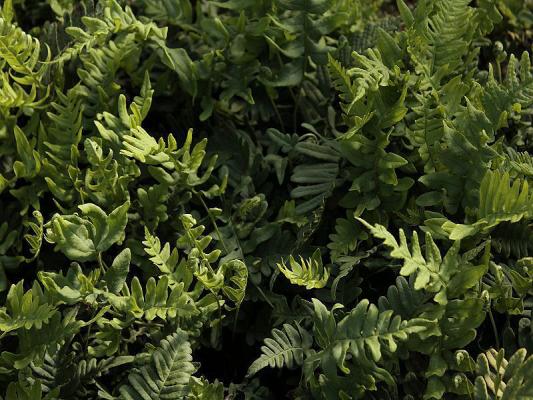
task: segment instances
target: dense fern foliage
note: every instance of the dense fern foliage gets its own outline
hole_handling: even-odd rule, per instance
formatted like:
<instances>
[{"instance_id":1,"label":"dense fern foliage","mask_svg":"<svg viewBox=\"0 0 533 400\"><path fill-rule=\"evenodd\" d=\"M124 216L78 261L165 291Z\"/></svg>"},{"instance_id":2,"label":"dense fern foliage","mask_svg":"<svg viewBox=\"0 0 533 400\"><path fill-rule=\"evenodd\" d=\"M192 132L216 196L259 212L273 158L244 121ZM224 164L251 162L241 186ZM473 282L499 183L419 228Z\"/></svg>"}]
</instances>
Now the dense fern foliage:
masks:
<instances>
[{"instance_id":1,"label":"dense fern foliage","mask_svg":"<svg viewBox=\"0 0 533 400\"><path fill-rule=\"evenodd\" d=\"M235 399L428 399L502 400L533 399L533 67L529 52L533 43L533 4L532 0L0 0L0 399L216 400Z\"/></svg>"}]
</instances>

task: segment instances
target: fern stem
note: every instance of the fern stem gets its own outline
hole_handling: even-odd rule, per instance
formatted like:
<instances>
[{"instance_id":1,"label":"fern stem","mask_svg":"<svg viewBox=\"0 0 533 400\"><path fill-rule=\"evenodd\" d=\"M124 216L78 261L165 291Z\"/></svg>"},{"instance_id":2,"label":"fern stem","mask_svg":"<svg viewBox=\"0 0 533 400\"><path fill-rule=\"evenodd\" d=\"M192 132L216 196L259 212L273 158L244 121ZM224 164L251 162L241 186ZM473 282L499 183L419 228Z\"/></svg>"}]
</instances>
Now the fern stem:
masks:
<instances>
[{"instance_id":1,"label":"fern stem","mask_svg":"<svg viewBox=\"0 0 533 400\"><path fill-rule=\"evenodd\" d=\"M213 216L202 197L199 193L194 190L192 192L198 199L204 208L206 212L207 212L210 219L218 236L220 242L221 242L226 254L229 254L229 251L224 241L223 237Z\"/></svg>"},{"instance_id":2,"label":"fern stem","mask_svg":"<svg viewBox=\"0 0 533 400\"><path fill-rule=\"evenodd\" d=\"M270 101L279 124L282 131L285 132L285 127L280 113L278 108L273 99L271 95L269 94L268 96Z\"/></svg>"},{"instance_id":3,"label":"fern stem","mask_svg":"<svg viewBox=\"0 0 533 400\"><path fill-rule=\"evenodd\" d=\"M298 127L297 125L298 121L298 114L300 106L300 103L302 95L302 89L300 86L298 89L298 94L296 99L295 102L293 113L293 131L296 132Z\"/></svg>"},{"instance_id":4,"label":"fern stem","mask_svg":"<svg viewBox=\"0 0 533 400\"><path fill-rule=\"evenodd\" d=\"M97 254L97 259L99 266L102 271L102 273L105 273L107 269L104 262L102 258L102 254L103 253L99 252Z\"/></svg>"},{"instance_id":5,"label":"fern stem","mask_svg":"<svg viewBox=\"0 0 533 400\"><path fill-rule=\"evenodd\" d=\"M496 325L492 311L490 304L489 307L488 311L489 317L493 331L495 339L496 348L499 352L500 348L500 343L498 331Z\"/></svg>"},{"instance_id":6,"label":"fern stem","mask_svg":"<svg viewBox=\"0 0 533 400\"><path fill-rule=\"evenodd\" d=\"M252 281L250 279L249 282L251 281L254 286L259 292L265 300L270 306L273 310L274 308L274 307L272 303L267 297L260 287Z\"/></svg>"}]
</instances>

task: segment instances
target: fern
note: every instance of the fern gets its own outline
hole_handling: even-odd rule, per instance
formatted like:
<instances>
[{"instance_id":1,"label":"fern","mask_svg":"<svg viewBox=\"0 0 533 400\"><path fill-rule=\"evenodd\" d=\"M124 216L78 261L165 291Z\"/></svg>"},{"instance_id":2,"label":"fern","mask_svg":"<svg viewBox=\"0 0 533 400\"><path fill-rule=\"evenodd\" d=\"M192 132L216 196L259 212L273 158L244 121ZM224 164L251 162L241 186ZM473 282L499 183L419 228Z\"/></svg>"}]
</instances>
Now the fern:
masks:
<instances>
[{"instance_id":1,"label":"fern","mask_svg":"<svg viewBox=\"0 0 533 400\"><path fill-rule=\"evenodd\" d=\"M36 382L29 386L25 384L12 382L8 385L6 396L6 400L51 400L57 397L57 391L52 392L47 394L48 395L43 396L42 390L40 382Z\"/></svg>"},{"instance_id":2,"label":"fern","mask_svg":"<svg viewBox=\"0 0 533 400\"><path fill-rule=\"evenodd\" d=\"M272 368L280 368L284 367L291 368L302 365L305 357L305 353L310 350L312 343L312 338L310 334L297 323L294 326L289 324L284 324L282 329L272 329L272 338L268 338L264 340L265 345L261 347L262 355L250 365L247 375L250 376L254 375L262 369L268 366Z\"/></svg>"},{"instance_id":3,"label":"fern","mask_svg":"<svg viewBox=\"0 0 533 400\"><path fill-rule=\"evenodd\" d=\"M27 225L31 230L34 234L28 233L23 236L31 246L30 251L32 253L32 257L26 261L32 261L38 257L41 249L44 235L43 215L37 210L32 213L36 221L37 222L30 221Z\"/></svg>"},{"instance_id":4,"label":"fern","mask_svg":"<svg viewBox=\"0 0 533 400\"><path fill-rule=\"evenodd\" d=\"M297 262L291 254L288 267L283 260L281 264L277 264L277 265L282 274L292 283L298 285L307 287L305 289L322 288L327 284L329 277L329 271L327 267L323 266L319 248L313 254L309 260L305 260L300 256L300 262Z\"/></svg>"},{"instance_id":5,"label":"fern","mask_svg":"<svg viewBox=\"0 0 533 400\"><path fill-rule=\"evenodd\" d=\"M162 273L170 274L174 271L178 263L179 257L176 249L170 250L170 246L168 242L161 249L161 244L159 239L151 234L146 228L145 231L145 241L142 242L145 247L145 252L152 257L149 259L160 269Z\"/></svg>"},{"instance_id":6,"label":"fern","mask_svg":"<svg viewBox=\"0 0 533 400\"><path fill-rule=\"evenodd\" d=\"M401 276L396 279L395 285L391 285L387 290L386 296L381 296L378 300L379 311L392 310L398 315L405 319L413 318L419 315L426 300L424 294L414 288L414 280L412 279L407 280Z\"/></svg>"},{"instance_id":7,"label":"fern","mask_svg":"<svg viewBox=\"0 0 533 400\"><path fill-rule=\"evenodd\" d=\"M114 209L108 216L99 206L90 203L78 206L84 216L81 217L75 214L66 216L55 215L45 226L47 228L45 238L48 242L56 244L56 250L60 250L71 259L80 261L93 260L97 258L99 253L108 249L110 246L119 241L124 234L124 230L127 223L127 211L130 205L129 201Z\"/></svg>"},{"instance_id":8,"label":"fern","mask_svg":"<svg viewBox=\"0 0 533 400\"><path fill-rule=\"evenodd\" d=\"M54 307L47 303L40 287L37 283L29 290L24 293L22 280L17 284L11 286L7 295L7 300L6 307L0 308L0 331L2 331L2 336L10 332L20 328L27 329L34 327L38 329L42 328L57 311Z\"/></svg>"},{"instance_id":9,"label":"fern","mask_svg":"<svg viewBox=\"0 0 533 400\"><path fill-rule=\"evenodd\" d=\"M437 81L451 72L456 71L466 57L476 29L473 8L469 6L470 2L466 0L447 0L427 1L418 5L413 15L402 0L398 0L402 17L408 28L409 52L418 72Z\"/></svg>"},{"instance_id":10,"label":"fern","mask_svg":"<svg viewBox=\"0 0 533 400\"><path fill-rule=\"evenodd\" d=\"M518 106L525 109L533 104L533 75L531 72L531 62L529 53L523 52L519 60L515 55L510 56L507 67L507 73L502 83L499 83L494 75L494 69L490 67L487 86L482 99L487 116L494 125L498 127L501 120L506 120L510 112Z\"/></svg>"},{"instance_id":11,"label":"fern","mask_svg":"<svg viewBox=\"0 0 533 400\"><path fill-rule=\"evenodd\" d=\"M334 59L330 54L328 67L332 76L332 82L336 90L340 92L339 97L344 103L343 110L348 116L351 112L351 108L357 99L356 94L356 90L355 84L350 77L348 72L339 61Z\"/></svg>"},{"instance_id":12,"label":"fern","mask_svg":"<svg viewBox=\"0 0 533 400\"><path fill-rule=\"evenodd\" d=\"M50 53L48 48L44 63L40 60L41 56L41 44L37 39L27 34L19 28L11 24L4 19L0 17L0 58L5 61L12 71L11 77L17 84L34 86L38 88L44 87L43 77L48 70L48 61L50 61Z\"/></svg>"},{"instance_id":13,"label":"fern","mask_svg":"<svg viewBox=\"0 0 533 400\"><path fill-rule=\"evenodd\" d=\"M130 321L134 318L144 318L148 321L152 321L157 317L163 319L187 318L199 312L192 299L184 290L183 284L174 286L169 292L169 280L165 275L157 281L153 278L148 279L145 290L144 291L138 278L134 277L131 282L131 288L125 286L121 295L116 295L112 293L107 294L110 304L119 312L125 314L125 319Z\"/></svg>"},{"instance_id":14,"label":"fern","mask_svg":"<svg viewBox=\"0 0 533 400\"><path fill-rule=\"evenodd\" d=\"M295 143L294 150L298 153L310 158L314 160L314 163L303 163L296 166L293 170L291 177L291 181L297 185L290 193L292 198L305 200L297 205L295 210L297 214L305 214L315 209L321 205L325 199L329 197L338 183L339 167L338 163L339 159L339 154L335 147L326 142L322 144L308 140Z\"/></svg>"},{"instance_id":15,"label":"fern","mask_svg":"<svg viewBox=\"0 0 533 400\"><path fill-rule=\"evenodd\" d=\"M366 384L377 381L384 381L389 385L393 385L393 379L391 375L377 364L387 355L396 352L399 344L407 339L410 335L424 332L428 327L428 321L414 319L410 321L403 321L390 310L380 313L377 307L366 300L360 301L352 311L345 316L337 323L331 313L318 300L314 299L314 331L320 350L306 359L304 369L307 379L317 386L316 390L331 398L341 392L355 392ZM325 382L317 382L313 376L318 366L336 383L329 388ZM343 382L336 372L337 368L342 374L350 376L350 380Z\"/></svg>"},{"instance_id":16,"label":"fern","mask_svg":"<svg viewBox=\"0 0 533 400\"><path fill-rule=\"evenodd\" d=\"M116 78L119 71L128 58L134 56L137 49L136 44L132 37L128 37L117 44L111 40L105 48L91 48L87 53L80 56L82 63L82 67L77 70L81 85L71 90L80 98L85 99L84 115L87 120L95 119L98 112L106 111L110 105L119 93L120 89L120 85L116 82ZM87 128L92 128L92 121L84 121Z\"/></svg>"},{"instance_id":17,"label":"fern","mask_svg":"<svg viewBox=\"0 0 533 400\"><path fill-rule=\"evenodd\" d=\"M332 260L336 261L340 256L350 254L357 246L359 237L360 239L360 233L357 229L356 221L348 212L346 218L337 218L335 226L335 232L329 236L330 242L328 245L331 253Z\"/></svg>"},{"instance_id":18,"label":"fern","mask_svg":"<svg viewBox=\"0 0 533 400\"><path fill-rule=\"evenodd\" d=\"M404 231L400 230L400 243L381 225L372 226L360 219L371 231L373 235L384 240L384 244L391 248L391 257L404 261L400 273L405 276L415 275L414 288L418 290L424 287L428 292L436 293L434 299L437 303L444 305L448 303L448 298L462 294L475 286L486 272L488 267L487 259L480 265L471 264L468 255L459 256L460 241L455 241L443 258L441 255L439 249L433 240L431 234L426 233L425 244L425 256L422 253L417 233L413 234L411 249L409 249ZM484 248L487 252L490 247Z\"/></svg>"},{"instance_id":19,"label":"fern","mask_svg":"<svg viewBox=\"0 0 533 400\"><path fill-rule=\"evenodd\" d=\"M64 176L58 172L64 168L69 166L77 168L78 146L81 140L82 134L82 115L83 109L81 99L77 95L74 88L65 95L57 91L57 102L51 103L51 110L47 114L51 122L48 127L43 133L43 146L47 156L43 161L43 166L44 178L49 188L61 202L68 204L77 196L76 190L77 182L70 176Z\"/></svg>"},{"instance_id":20,"label":"fern","mask_svg":"<svg viewBox=\"0 0 533 400\"><path fill-rule=\"evenodd\" d=\"M187 334L180 329L177 332L168 336L160 342L159 346L151 355L150 363L142 367L137 371L131 372L128 377L129 384L124 385L120 387L120 391L122 398L127 400L156 399L173 399L186 398L188 391L188 386L191 375L196 369L192 362L191 349L188 339Z\"/></svg>"},{"instance_id":21,"label":"fern","mask_svg":"<svg viewBox=\"0 0 533 400\"><path fill-rule=\"evenodd\" d=\"M507 257L514 257L518 259L525 257L531 254L531 246L533 233L528 222L523 220L519 221L521 222L513 223L504 222L498 225L491 233L491 237L492 245L497 252L506 256Z\"/></svg>"},{"instance_id":22,"label":"fern","mask_svg":"<svg viewBox=\"0 0 533 400\"><path fill-rule=\"evenodd\" d=\"M527 375L532 363L533 358L525 356L527 353L525 349L520 349L515 352L509 360L505 359L505 350L496 351L495 349L491 349L479 355L476 362L466 355L467 360L463 360L462 364L466 366L465 372L476 372L476 376L472 383L468 378L465 373L458 374L455 379L456 390L466 391L473 394L473 398L477 400L526 398L530 397L533 392L533 388ZM463 353L462 358L466 358Z\"/></svg>"},{"instance_id":23,"label":"fern","mask_svg":"<svg viewBox=\"0 0 533 400\"><path fill-rule=\"evenodd\" d=\"M506 222L515 223L523 219L529 219L532 212L531 206L532 202L529 192L527 180L516 179L511 183L510 177L508 172L502 173L495 171L488 171L481 184L479 194L479 206L477 210L477 220L474 224L465 225L446 222L442 227L450 234L450 238L457 240L470 236L479 232L486 233L502 222Z\"/></svg>"},{"instance_id":24,"label":"fern","mask_svg":"<svg viewBox=\"0 0 533 400\"><path fill-rule=\"evenodd\" d=\"M143 0L143 4L146 15L157 21L168 24L177 25L188 23L192 20L192 7L189 0L181 0L177 2L174 2L170 0Z\"/></svg>"},{"instance_id":25,"label":"fern","mask_svg":"<svg viewBox=\"0 0 533 400\"><path fill-rule=\"evenodd\" d=\"M158 42L166 38L166 30L158 28L154 23L144 24L136 18L132 11L129 7L122 8L118 2L114 0L108 0L103 2L104 7L100 18L86 16L82 17L82 21L86 28L86 31L78 27L67 27L66 32L74 39L74 43L67 49L62 54L57 61L64 62L76 57L90 49L101 43L105 43L106 39L113 34L122 33L136 33L140 39L154 39Z\"/></svg>"},{"instance_id":26,"label":"fern","mask_svg":"<svg viewBox=\"0 0 533 400\"><path fill-rule=\"evenodd\" d=\"M506 163L508 163L509 167L517 173L522 175L526 177L533 177L533 159L531 155L526 152L518 152L509 147L510 148L506 148L507 155L506 153L507 158Z\"/></svg>"},{"instance_id":27,"label":"fern","mask_svg":"<svg viewBox=\"0 0 533 400\"><path fill-rule=\"evenodd\" d=\"M396 0L315 0L4 0L0 7L0 399L267 399L285 395L300 399L513 399L532 397L529 381L532 315L531 209L533 76L528 44L533 36L531 0ZM255 355L244 381L235 384L234 373ZM274 388L267 368L274 368L279 384Z\"/></svg>"},{"instance_id":28,"label":"fern","mask_svg":"<svg viewBox=\"0 0 533 400\"><path fill-rule=\"evenodd\" d=\"M371 360L375 362L379 361L382 356L382 350L394 352L397 348L396 341L406 340L408 334L422 331L424 328L417 326L413 321L410 326L405 321L402 324L400 316L393 316L392 311L379 312L377 307L366 300L362 300L357 305L348 315L338 322L336 331L332 339L328 345L327 351L332 351L336 344L343 342L348 343L348 348L341 351L348 351L357 359L362 361ZM337 365L345 372L350 372L343 364ZM336 356L336 360L342 360L342 357Z\"/></svg>"}]
</instances>

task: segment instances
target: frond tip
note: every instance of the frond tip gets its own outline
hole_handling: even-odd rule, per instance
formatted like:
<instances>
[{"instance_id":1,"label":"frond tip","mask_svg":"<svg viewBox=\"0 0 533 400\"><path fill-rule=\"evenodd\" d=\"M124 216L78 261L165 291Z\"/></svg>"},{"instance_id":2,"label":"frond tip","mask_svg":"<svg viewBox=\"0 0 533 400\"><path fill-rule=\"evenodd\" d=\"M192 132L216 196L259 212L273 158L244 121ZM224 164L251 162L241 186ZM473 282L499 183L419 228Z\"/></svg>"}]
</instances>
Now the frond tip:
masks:
<instances>
[{"instance_id":1,"label":"frond tip","mask_svg":"<svg viewBox=\"0 0 533 400\"><path fill-rule=\"evenodd\" d=\"M320 250L317 248L310 259L305 260L300 256L300 262L296 261L292 255L289 258L289 266L287 266L284 260L276 265L283 275L293 284L306 287L306 289L323 288L327 283L330 274L329 269L323 266Z\"/></svg>"}]
</instances>

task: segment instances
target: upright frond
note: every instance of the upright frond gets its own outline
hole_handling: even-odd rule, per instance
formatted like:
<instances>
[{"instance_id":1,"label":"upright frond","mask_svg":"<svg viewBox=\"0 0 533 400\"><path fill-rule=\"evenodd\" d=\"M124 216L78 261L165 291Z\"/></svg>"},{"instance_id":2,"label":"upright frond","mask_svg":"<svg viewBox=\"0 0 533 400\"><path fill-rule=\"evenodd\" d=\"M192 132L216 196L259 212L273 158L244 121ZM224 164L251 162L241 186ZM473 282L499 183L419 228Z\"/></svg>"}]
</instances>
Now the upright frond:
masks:
<instances>
[{"instance_id":1,"label":"upright frond","mask_svg":"<svg viewBox=\"0 0 533 400\"><path fill-rule=\"evenodd\" d=\"M186 398L189 388L189 380L196 369L192 362L192 352L187 334L183 330L179 330L175 333L168 336L160 342L159 347L153 352L149 363L141 368L130 373L128 377L129 384L122 385L119 390L123 400L146 400L181 399Z\"/></svg>"}]
</instances>

